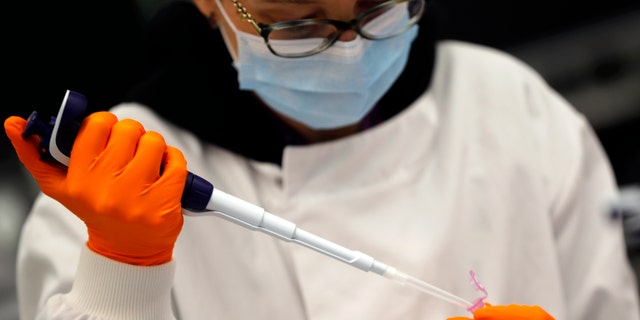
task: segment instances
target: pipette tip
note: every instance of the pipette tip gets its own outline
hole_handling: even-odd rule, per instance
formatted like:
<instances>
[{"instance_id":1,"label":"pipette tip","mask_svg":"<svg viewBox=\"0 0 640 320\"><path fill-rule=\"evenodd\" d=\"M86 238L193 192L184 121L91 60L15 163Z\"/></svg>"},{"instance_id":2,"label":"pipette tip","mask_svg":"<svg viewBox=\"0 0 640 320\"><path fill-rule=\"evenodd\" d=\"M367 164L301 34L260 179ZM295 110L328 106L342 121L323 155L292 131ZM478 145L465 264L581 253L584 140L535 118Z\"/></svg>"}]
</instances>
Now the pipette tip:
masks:
<instances>
[{"instance_id":1,"label":"pipette tip","mask_svg":"<svg viewBox=\"0 0 640 320\"><path fill-rule=\"evenodd\" d=\"M477 278L476 274L472 271L470 271L471 281L472 286L478 291L482 291L483 295L472 302L472 303L451 293L403 273L392 267L388 267L383 276L404 285L409 285L421 291L432 295L443 300L464 308L472 313L478 309L484 307L484 301L488 295L487 291Z\"/></svg>"}]
</instances>

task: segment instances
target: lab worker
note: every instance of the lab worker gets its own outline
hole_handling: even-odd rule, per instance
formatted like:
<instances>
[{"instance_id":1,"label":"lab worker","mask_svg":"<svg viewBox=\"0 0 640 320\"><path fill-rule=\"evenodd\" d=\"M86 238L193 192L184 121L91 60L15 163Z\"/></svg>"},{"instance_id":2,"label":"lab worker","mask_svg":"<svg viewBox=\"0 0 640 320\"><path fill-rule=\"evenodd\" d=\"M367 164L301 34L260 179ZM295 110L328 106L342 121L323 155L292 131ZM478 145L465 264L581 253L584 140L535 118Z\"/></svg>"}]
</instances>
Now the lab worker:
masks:
<instances>
[{"instance_id":1,"label":"lab worker","mask_svg":"<svg viewBox=\"0 0 640 320\"><path fill-rule=\"evenodd\" d=\"M213 183L216 189L255 205L325 239L370 256L445 291L472 301L483 294L468 282L470 270L478 275L491 306L524 306L516 309L525 320L531 307L558 320L640 320L636 282L626 254L621 222L610 220L602 209L618 192L609 161L587 120L528 66L508 54L485 46L451 40L438 40L431 3L421 0L364 1L346 0L284 1L252 0L170 1L148 24L141 77L125 101L107 110L89 114L82 122L66 166L42 160L38 136L23 136L27 122L23 115L7 118L4 128L19 157L42 189L20 233L17 282L21 319L443 319L475 316L462 307L349 265L308 248L239 226L214 215L190 216L180 204L189 171Z\"/></svg>"}]
</instances>

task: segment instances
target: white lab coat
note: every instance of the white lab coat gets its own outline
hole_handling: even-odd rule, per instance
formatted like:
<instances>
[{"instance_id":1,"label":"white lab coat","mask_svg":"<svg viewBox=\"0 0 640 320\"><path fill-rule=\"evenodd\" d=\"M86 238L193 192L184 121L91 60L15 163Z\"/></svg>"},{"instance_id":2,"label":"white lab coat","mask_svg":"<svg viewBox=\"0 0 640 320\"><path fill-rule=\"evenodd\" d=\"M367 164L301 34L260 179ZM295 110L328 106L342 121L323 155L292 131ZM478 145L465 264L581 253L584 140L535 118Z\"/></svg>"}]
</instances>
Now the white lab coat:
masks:
<instances>
[{"instance_id":1,"label":"white lab coat","mask_svg":"<svg viewBox=\"0 0 640 320\"><path fill-rule=\"evenodd\" d=\"M359 134L332 142L285 148L282 166L248 160L215 146L206 144L138 104L123 104L112 109L119 117L140 120L148 130L160 131L168 143L181 149L187 158L189 170L214 183L215 187L296 223L298 227L353 250L359 250L397 269L470 301L482 295L469 284L469 271L474 270L487 290L489 303L538 305L560 320L640 320L636 281L627 260L620 221L610 221L603 208L618 192L610 166L588 122L528 67L509 56L484 47L452 41L439 43L432 87L411 106L387 122ZM25 224L19 248L18 279L20 311L23 319L43 318L62 319L94 319L110 317L121 319L288 319L418 319L441 320L458 315L469 315L465 309L372 273L365 272L295 243L286 242L215 217L187 217L175 248L173 262L157 267L135 267L110 260L85 249L86 231L82 222L52 199L40 195Z\"/></svg>"}]
</instances>

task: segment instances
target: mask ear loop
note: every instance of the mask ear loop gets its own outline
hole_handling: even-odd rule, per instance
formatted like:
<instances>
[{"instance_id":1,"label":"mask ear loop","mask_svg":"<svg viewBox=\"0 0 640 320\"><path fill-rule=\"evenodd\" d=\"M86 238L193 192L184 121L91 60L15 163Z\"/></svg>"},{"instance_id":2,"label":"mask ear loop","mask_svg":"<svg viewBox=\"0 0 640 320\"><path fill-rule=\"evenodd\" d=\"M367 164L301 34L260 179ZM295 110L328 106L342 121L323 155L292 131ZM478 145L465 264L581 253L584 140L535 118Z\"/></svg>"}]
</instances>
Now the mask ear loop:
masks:
<instances>
[{"instance_id":1,"label":"mask ear loop","mask_svg":"<svg viewBox=\"0 0 640 320\"><path fill-rule=\"evenodd\" d=\"M217 22L216 16L212 11L208 18L210 25L214 28L219 29L228 50L234 61L234 64L237 64L238 60L238 56L234 49L229 40L229 36L226 31L224 27ZM239 32L227 14L220 2L220 0L214 0L218 9L218 10L225 20L226 22L232 30L234 32L237 34Z\"/></svg>"}]
</instances>

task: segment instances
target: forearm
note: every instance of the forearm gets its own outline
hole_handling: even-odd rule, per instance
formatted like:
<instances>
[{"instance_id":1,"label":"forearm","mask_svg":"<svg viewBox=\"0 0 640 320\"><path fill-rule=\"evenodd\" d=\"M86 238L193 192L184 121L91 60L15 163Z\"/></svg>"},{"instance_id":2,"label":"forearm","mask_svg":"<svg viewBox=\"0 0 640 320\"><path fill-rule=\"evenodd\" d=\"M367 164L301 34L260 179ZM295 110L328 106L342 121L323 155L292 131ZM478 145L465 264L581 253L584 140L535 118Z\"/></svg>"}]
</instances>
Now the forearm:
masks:
<instances>
[{"instance_id":1,"label":"forearm","mask_svg":"<svg viewBox=\"0 0 640 320\"><path fill-rule=\"evenodd\" d=\"M127 311L144 315L146 311L145 306L153 307L153 312L162 312L162 316L153 314L147 318L158 319L169 319L171 315L169 295L173 278L173 262L153 267L143 267L124 264L93 253L85 245L87 238L85 225L65 208L51 198L41 195L36 201L22 230L18 258L17 280L21 319L88 319L97 318L103 308L111 308L116 311L129 304L135 303L135 308ZM144 318L144 316L129 316L128 318ZM140 287L144 284L150 288Z\"/></svg>"}]
</instances>

